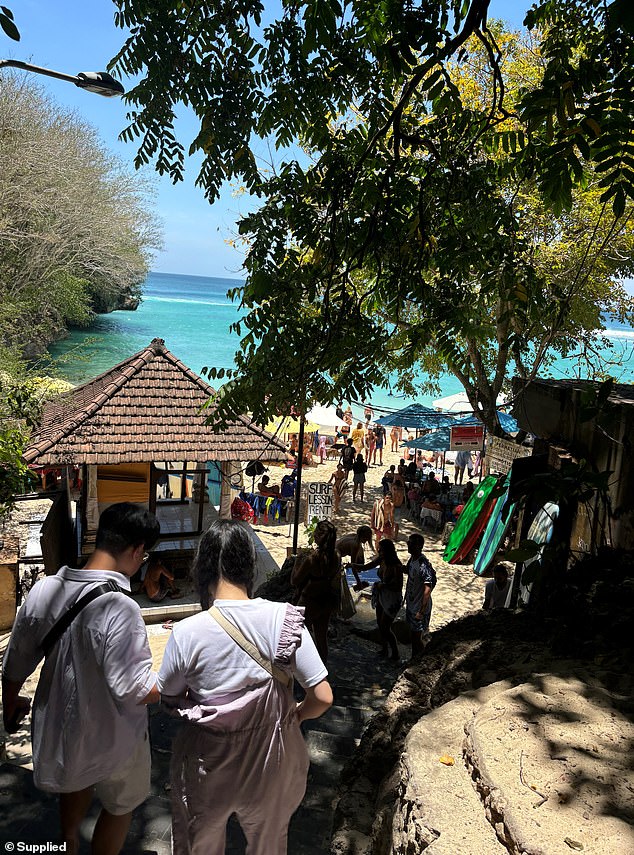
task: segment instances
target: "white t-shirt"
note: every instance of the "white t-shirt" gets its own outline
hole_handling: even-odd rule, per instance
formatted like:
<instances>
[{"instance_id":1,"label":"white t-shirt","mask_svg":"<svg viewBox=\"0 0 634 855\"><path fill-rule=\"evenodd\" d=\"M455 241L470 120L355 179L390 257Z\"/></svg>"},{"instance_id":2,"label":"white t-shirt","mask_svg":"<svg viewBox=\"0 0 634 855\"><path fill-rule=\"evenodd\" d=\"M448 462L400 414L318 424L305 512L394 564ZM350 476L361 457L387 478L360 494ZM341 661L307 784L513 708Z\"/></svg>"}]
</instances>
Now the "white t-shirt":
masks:
<instances>
[{"instance_id":1,"label":"white t-shirt","mask_svg":"<svg viewBox=\"0 0 634 855\"><path fill-rule=\"evenodd\" d=\"M271 677L254 659L245 652L207 612L204 611L176 623L166 647L158 679L159 690L166 696L179 696L189 689L190 697L196 702L203 702L209 698L228 695L263 683ZM214 604L258 649L263 656L289 671L304 688L313 687L326 678L327 670L321 660L308 630L303 626L299 645L287 664L276 659L276 653L288 647L293 630L287 618L287 605L257 598L250 600L215 600ZM288 607L301 612L297 607Z\"/></svg>"},{"instance_id":2,"label":"white t-shirt","mask_svg":"<svg viewBox=\"0 0 634 855\"><path fill-rule=\"evenodd\" d=\"M147 727L147 707L139 704L154 686L155 680L146 629L137 603L120 592L102 594L79 613L44 662L34 699L32 721L34 781L38 788L52 792L71 792L86 788L108 777L128 760ZM130 591L129 578L117 572L94 570L77 570L62 566L58 573L36 582L17 616L3 664L3 677L20 684L33 672L43 657L40 644L50 629L73 604L91 589L104 581L113 580L123 589Z\"/></svg>"},{"instance_id":3,"label":"white t-shirt","mask_svg":"<svg viewBox=\"0 0 634 855\"><path fill-rule=\"evenodd\" d=\"M488 609L505 608L508 593L511 583L510 577L502 589L498 588L495 578L487 581L485 587L485 594L483 608Z\"/></svg>"}]
</instances>

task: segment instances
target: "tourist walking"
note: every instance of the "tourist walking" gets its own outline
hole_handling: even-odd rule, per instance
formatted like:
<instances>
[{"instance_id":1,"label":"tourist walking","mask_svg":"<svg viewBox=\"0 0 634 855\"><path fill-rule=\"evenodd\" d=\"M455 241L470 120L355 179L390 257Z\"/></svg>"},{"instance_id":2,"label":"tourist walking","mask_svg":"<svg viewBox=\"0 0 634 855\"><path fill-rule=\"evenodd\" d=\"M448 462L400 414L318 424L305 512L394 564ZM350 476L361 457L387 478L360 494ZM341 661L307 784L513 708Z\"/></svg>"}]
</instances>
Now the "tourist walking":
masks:
<instances>
[{"instance_id":1,"label":"tourist walking","mask_svg":"<svg viewBox=\"0 0 634 855\"><path fill-rule=\"evenodd\" d=\"M473 466L472 462L471 453L472 452L465 450L457 452L454 465L455 473L455 484L462 484L463 482L465 467L467 470L469 480L472 476Z\"/></svg>"},{"instance_id":2,"label":"tourist walking","mask_svg":"<svg viewBox=\"0 0 634 855\"><path fill-rule=\"evenodd\" d=\"M359 453L353 466L353 502L356 502L357 489L359 489L360 495L360 501L364 502L364 489L368 468L361 453Z\"/></svg>"},{"instance_id":3,"label":"tourist walking","mask_svg":"<svg viewBox=\"0 0 634 855\"><path fill-rule=\"evenodd\" d=\"M375 428L375 451L371 461L374 465L376 462L376 455L378 452L379 458L379 465L383 466L383 451L385 443L386 435L385 427L382 425L377 425Z\"/></svg>"},{"instance_id":4,"label":"tourist walking","mask_svg":"<svg viewBox=\"0 0 634 855\"><path fill-rule=\"evenodd\" d=\"M202 537L194 566L203 611L176 623L166 648L157 683L165 703L176 708L186 723L174 741L171 766L172 838L174 855L225 855L226 823L234 813L244 832L250 855L286 854L288 825L305 792L309 760L299 725L302 721L320 716L332 703L332 693L324 666L305 627L301 611L292 605L250 598L255 576L256 555L252 537L241 524L228 520L216 520ZM293 677L305 690L305 699L297 705L293 698Z\"/></svg>"},{"instance_id":5,"label":"tourist walking","mask_svg":"<svg viewBox=\"0 0 634 855\"><path fill-rule=\"evenodd\" d=\"M327 634L330 617L339 607L341 560L336 550L336 528L329 520L321 520L317 525L314 532L314 549L298 554L291 577L291 585L298 590L298 605L305 607L305 616L306 624L313 635L318 652L323 662L327 663L328 653Z\"/></svg>"},{"instance_id":6,"label":"tourist walking","mask_svg":"<svg viewBox=\"0 0 634 855\"><path fill-rule=\"evenodd\" d=\"M365 437L366 451L366 459L368 465L372 465L373 460L375 456L376 446L376 435L374 429L370 428L367 432Z\"/></svg>"},{"instance_id":7,"label":"tourist walking","mask_svg":"<svg viewBox=\"0 0 634 855\"><path fill-rule=\"evenodd\" d=\"M391 495L394 508L399 508L404 504L405 500L406 486L404 476L401 474L400 469L394 475L391 486Z\"/></svg>"},{"instance_id":8,"label":"tourist walking","mask_svg":"<svg viewBox=\"0 0 634 855\"><path fill-rule=\"evenodd\" d=\"M436 573L430 562L423 554L425 539L420 533L414 533L408 538L407 549L410 556L406 566L407 580L405 597L406 601L406 618L411 631L412 657L422 652L424 648L422 642L423 634L428 632L432 610L432 592L436 584Z\"/></svg>"},{"instance_id":9,"label":"tourist walking","mask_svg":"<svg viewBox=\"0 0 634 855\"><path fill-rule=\"evenodd\" d=\"M340 504L347 485L347 473L344 469L343 465L340 462L327 483L333 486L334 512L335 514L339 512Z\"/></svg>"},{"instance_id":10,"label":"tourist walking","mask_svg":"<svg viewBox=\"0 0 634 855\"><path fill-rule=\"evenodd\" d=\"M367 569L378 566L379 581L374 584L372 594L372 603L376 611L376 616L381 642L381 655L387 656L389 651L391 660L399 660L399 652L396 638L392 630L392 625L402 605L403 599L403 580L404 568L397 555L394 543L386 538L379 542L378 557L367 564Z\"/></svg>"},{"instance_id":11,"label":"tourist walking","mask_svg":"<svg viewBox=\"0 0 634 855\"><path fill-rule=\"evenodd\" d=\"M347 478L352 468L356 458L356 451L351 438L349 438L340 455L340 461L345 472Z\"/></svg>"},{"instance_id":12,"label":"tourist walking","mask_svg":"<svg viewBox=\"0 0 634 855\"><path fill-rule=\"evenodd\" d=\"M391 452L398 452L398 448L401 431L397 426L393 426L390 433L391 445Z\"/></svg>"},{"instance_id":13,"label":"tourist walking","mask_svg":"<svg viewBox=\"0 0 634 855\"><path fill-rule=\"evenodd\" d=\"M357 454L363 450L365 442L365 431L363 427L361 422L358 422L356 428L352 430L351 437L355 450Z\"/></svg>"},{"instance_id":14,"label":"tourist walking","mask_svg":"<svg viewBox=\"0 0 634 855\"><path fill-rule=\"evenodd\" d=\"M96 794L102 806L92 837L92 851L101 855L116 855L123 847L134 809L144 802L150 791L150 751L145 704L159 702L145 624L138 604L130 597L130 580L147 557L145 553L158 539L160 528L155 516L140 505L120 503L109 506L101 515L92 556L81 570L66 567L34 584L16 618L4 659L2 688L5 731L13 734L29 710L30 700L18 694L26 680L45 656L33 704L32 747L34 784L41 790L60 794L61 833L66 853L79 852L79 828Z\"/></svg>"},{"instance_id":15,"label":"tourist walking","mask_svg":"<svg viewBox=\"0 0 634 855\"><path fill-rule=\"evenodd\" d=\"M378 554L380 540L384 538L395 542L398 536L399 527L394 518L394 508L391 497L389 494L381 498L377 498L374 503L371 514L370 525L375 536L375 550Z\"/></svg>"}]
</instances>

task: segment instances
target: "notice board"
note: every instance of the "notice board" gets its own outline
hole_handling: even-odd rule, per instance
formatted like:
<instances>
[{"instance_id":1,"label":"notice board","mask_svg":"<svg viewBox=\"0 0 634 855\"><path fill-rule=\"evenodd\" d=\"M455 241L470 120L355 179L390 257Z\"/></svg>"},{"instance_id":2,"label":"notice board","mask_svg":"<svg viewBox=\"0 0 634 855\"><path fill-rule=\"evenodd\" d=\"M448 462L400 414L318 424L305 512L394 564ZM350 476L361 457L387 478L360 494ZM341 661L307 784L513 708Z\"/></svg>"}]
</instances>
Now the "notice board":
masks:
<instances>
[{"instance_id":1,"label":"notice board","mask_svg":"<svg viewBox=\"0 0 634 855\"><path fill-rule=\"evenodd\" d=\"M475 450L482 450L484 438L484 425L458 425L450 427L450 445L449 450L453 450L457 451L464 450L470 451Z\"/></svg>"},{"instance_id":2,"label":"notice board","mask_svg":"<svg viewBox=\"0 0 634 855\"><path fill-rule=\"evenodd\" d=\"M334 497L332 485L321 482L313 482L306 485L306 522L310 522L315 517L320 520L328 520L332 518L334 507Z\"/></svg>"}]
</instances>

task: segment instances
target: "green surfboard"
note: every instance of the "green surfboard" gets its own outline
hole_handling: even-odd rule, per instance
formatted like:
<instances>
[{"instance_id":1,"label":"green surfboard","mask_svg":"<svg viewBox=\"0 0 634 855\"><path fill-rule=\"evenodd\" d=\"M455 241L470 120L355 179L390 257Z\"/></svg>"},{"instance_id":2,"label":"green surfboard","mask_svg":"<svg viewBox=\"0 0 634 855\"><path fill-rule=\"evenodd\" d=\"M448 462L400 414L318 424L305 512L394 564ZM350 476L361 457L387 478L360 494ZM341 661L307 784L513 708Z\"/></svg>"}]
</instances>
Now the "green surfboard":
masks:
<instances>
[{"instance_id":1,"label":"green surfboard","mask_svg":"<svg viewBox=\"0 0 634 855\"><path fill-rule=\"evenodd\" d=\"M511 504L504 516L503 512L508 498L508 485L510 481L510 475L508 475L504 483L507 489L496 501L484 531L474 564L474 572L480 576L484 575L493 563L513 516L515 504Z\"/></svg>"},{"instance_id":2,"label":"green surfboard","mask_svg":"<svg viewBox=\"0 0 634 855\"><path fill-rule=\"evenodd\" d=\"M464 550L467 544L474 540L473 534L476 529L479 535L487 520L492 506L490 495L499 480L494 476L487 476L476 489L464 507L452 532L442 558L449 563L457 563L464 558ZM471 550L471 545L466 554Z\"/></svg>"}]
</instances>

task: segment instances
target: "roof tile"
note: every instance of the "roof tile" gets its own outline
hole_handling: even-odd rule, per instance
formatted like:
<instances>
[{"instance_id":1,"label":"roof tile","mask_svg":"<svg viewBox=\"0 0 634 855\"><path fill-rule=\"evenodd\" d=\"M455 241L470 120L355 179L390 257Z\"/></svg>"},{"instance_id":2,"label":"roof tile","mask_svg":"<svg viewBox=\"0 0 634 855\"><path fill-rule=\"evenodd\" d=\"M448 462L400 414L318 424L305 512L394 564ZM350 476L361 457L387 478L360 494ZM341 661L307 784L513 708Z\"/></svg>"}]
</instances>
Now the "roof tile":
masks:
<instances>
[{"instance_id":1,"label":"roof tile","mask_svg":"<svg viewBox=\"0 0 634 855\"><path fill-rule=\"evenodd\" d=\"M40 424L24 454L26 462L39 465L100 464L181 459L200 462L256 459L273 460L285 457L284 446L270 434L252 422L248 416L238 415L223 433L216 433L206 421L214 412L213 405L200 412L215 390L164 347L164 340L154 339L150 345L108 371L61 396L45 408Z\"/></svg>"}]
</instances>

